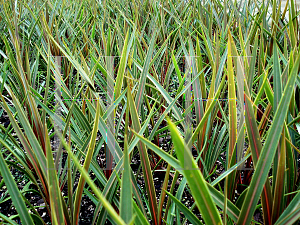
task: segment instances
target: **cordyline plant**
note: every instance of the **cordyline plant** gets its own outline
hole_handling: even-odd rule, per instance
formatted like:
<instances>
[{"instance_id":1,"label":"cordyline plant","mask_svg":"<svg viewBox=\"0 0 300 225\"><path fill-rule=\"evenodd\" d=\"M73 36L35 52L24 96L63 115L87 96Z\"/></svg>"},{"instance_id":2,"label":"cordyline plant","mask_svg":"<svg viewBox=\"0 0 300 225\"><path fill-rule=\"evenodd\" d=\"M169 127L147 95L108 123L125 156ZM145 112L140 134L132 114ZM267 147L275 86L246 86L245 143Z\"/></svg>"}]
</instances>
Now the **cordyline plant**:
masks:
<instances>
[{"instance_id":1,"label":"cordyline plant","mask_svg":"<svg viewBox=\"0 0 300 225\"><path fill-rule=\"evenodd\" d=\"M283 1L278 0L248 1L216 0L207 1L197 0L141 1L137 0L83 1L45 0L47 1L1 0L0 11L0 118L0 224L156 224L298 224L300 216L300 53L299 4L294 0ZM92 211L92 217L83 205L86 200Z\"/></svg>"}]
</instances>

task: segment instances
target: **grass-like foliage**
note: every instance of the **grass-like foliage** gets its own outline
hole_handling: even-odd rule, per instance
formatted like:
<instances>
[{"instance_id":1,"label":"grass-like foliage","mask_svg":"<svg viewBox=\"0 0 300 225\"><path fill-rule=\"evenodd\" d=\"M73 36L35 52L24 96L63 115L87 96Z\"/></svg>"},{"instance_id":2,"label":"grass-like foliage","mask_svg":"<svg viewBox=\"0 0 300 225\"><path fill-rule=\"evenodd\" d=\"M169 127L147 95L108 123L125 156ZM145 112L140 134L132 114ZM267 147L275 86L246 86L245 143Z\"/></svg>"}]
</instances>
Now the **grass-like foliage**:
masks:
<instances>
[{"instance_id":1,"label":"grass-like foliage","mask_svg":"<svg viewBox=\"0 0 300 225\"><path fill-rule=\"evenodd\" d=\"M72 1L60 0L1 0L0 11L0 224L69 224L155 224L298 224L300 216L300 27L299 3L294 0L235 1L231 0L157 0L76 0Z\"/></svg>"}]
</instances>

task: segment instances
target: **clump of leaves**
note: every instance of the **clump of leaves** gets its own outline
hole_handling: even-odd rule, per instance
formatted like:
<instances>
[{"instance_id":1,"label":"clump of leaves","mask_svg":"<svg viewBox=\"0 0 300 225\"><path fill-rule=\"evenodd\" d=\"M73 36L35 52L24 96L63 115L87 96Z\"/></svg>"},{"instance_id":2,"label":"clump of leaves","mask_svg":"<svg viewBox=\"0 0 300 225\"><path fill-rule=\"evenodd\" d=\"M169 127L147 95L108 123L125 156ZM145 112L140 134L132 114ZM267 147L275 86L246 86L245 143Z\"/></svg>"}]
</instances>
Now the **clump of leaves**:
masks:
<instances>
[{"instance_id":1,"label":"clump of leaves","mask_svg":"<svg viewBox=\"0 0 300 225\"><path fill-rule=\"evenodd\" d=\"M11 201L16 210L13 214L0 209L0 221L11 224L120 224L249 224L253 223L274 224L297 224L300 216L299 195L300 104L299 3L295 1L240 2L211 0L206 2L173 0L167 1L8 1L2 0L0 7L0 74L1 119L0 130L0 205ZM83 198L90 200L91 212L85 211ZM34 193L42 204L38 205L29 197ZM93 214L89 221L84 222L88 212Z\"/></svg>"}]
</instances>

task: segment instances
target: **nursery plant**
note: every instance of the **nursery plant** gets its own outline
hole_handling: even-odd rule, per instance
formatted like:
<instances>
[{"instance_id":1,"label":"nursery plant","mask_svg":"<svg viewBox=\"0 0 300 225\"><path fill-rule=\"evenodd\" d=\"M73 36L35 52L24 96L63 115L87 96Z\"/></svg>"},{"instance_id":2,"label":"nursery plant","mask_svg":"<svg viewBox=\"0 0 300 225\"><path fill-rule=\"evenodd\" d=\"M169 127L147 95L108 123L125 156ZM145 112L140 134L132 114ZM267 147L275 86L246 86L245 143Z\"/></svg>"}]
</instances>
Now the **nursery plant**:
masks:
<instances>
[{"instance_id":1,"label":"nursery plant","mask_svg":"<svg viewBox=\"0 0 300 225\"><path fill-rule=\"evenodd\" d=\"M0 11L0 224L98 224L209 224L298 224L300 220L300 21L299 1L294 0L235 1L231 0L170 0L166 1L138 0L44 0L1 0Z\"/></svg>"}]
</instances>

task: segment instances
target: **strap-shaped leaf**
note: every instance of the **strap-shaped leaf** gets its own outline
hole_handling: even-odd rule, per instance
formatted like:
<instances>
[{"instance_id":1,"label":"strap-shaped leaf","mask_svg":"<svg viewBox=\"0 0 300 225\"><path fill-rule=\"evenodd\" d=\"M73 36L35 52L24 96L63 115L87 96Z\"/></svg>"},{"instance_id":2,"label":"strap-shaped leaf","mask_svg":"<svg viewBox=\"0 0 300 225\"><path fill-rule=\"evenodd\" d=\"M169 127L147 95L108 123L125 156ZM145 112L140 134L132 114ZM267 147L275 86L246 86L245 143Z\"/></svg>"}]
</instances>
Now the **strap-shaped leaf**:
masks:
<instances>
[{"instance_id":1,"label":"strap-shaped leaf","mask_svg":"<svg viewBox=\"0 0 300 225\"><path fill-rule=\"evenodd\" d=\"M202 225L203 223L194 215L190 209L189 209L175 197L170 193L166 191L165 191L170 198L171 198L174 203L175 201L176 206L181 210L189 221L193 223L192 224Z\"/></svg>"},{"instance_id":2,"label":"strap-shaped leaf","mask_svg":"<svg viewBox=\"0 0 300 225\"><path fill-rule=\"evenodd\" d=\"M277 146L279 141L290 101L294 88L295 83L300 63L300 55L298 55L286 85L277 109L270 129L264 146L261 153L253 176L250 184L249 189L240 213L239 219L237 224L250 224L253 215L258 201L262 192L265 183L268 177L269 170L272 164L276 151Z\"/></svg>"},{"instance_id":3,"label":"strap-shaped leaf","mask_svg":"<svg viewBox=\"0 0 300 225\"><path fill-rule=\"evenodd\" d=\"M128 149L127 134L125 134L124 157L123 163L124 167L122 178L121 187L120 214L123 220L127 223L132 219L132 193L131 176L130 169L131 171L129 157L128 153Z\"/></svg>"},{"instance_id":4,"label":"strap-shaped leaf","mask_svg":"<svg viewBox=\"0 0 300 225\"><path fill-rule=\"evenodd\" d=\"M98 126L100 115L100 106L99 102L97 102L97 106L95 118L94 122L94 126L92 131L92 135L90 141L88 150L86 156L85 161L83 167L86 171L88 171L92 158L94 150L96 139L97 134L98 130ZM78 186L76 192L74 207L74 212L73 219L75 222L76 225L78 223L80 207L81 205L81 200L84 186L85 182L85 177L81 175L79 181Z\"/></svg>"},{"instance_id":5,"label":"strap-shaped leaf","mask_svg":"<svg viewBox=\"0 0 300 225\"><path fill-rule=\"evenodd\" d=\"M152 213L153 222L155 225L158 224L157 219L157 202L154 185L152 172L151 170L149 158L146 146L141 142L138 143L138 148L140 155L142 166L144 177L145 182L145 186L147 191L150 207L151 215ZM128 89L127 95L129 107L130 109L130 113L132 120L134 130L138 132L141 130L141 126L139 121L137 109L134 102L130 89Z\"/></svg>"},{"instance_id":6,"label":"strap-shaped leaf","mask_svg":"<svg viewBox=\"0 0 300 225\"><path fill-rule=\"evenodd\" d=\"M170 120L168 120L169 126L171 133L172 139L176 152L178 159L179 159L181 168L177 169L181 169L188 182L190 188L197 205L206 224L222 224L220 215L219 215L218 211L206 184L206 182L195 161L192 156L191 152L188 148L176 127Z\"/></svg>"},{"instance_id":7,"label":"strap-shaped leaf","mask_svg":"<svg viewBox=\"0 0 300 225\"><path fill-rule=\"evenodd\" d=\"M14 205L15 206L21 220L22 224L34 224L32 219L29 213L25 203L22 196L21 195L15 182L14 183L14 179L9 170L2 155L2 153L0 153L0 171L12 200Z\"/></svg>"}]
</instances>

